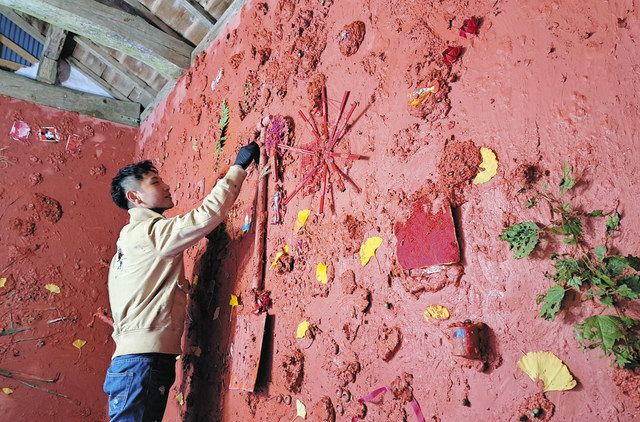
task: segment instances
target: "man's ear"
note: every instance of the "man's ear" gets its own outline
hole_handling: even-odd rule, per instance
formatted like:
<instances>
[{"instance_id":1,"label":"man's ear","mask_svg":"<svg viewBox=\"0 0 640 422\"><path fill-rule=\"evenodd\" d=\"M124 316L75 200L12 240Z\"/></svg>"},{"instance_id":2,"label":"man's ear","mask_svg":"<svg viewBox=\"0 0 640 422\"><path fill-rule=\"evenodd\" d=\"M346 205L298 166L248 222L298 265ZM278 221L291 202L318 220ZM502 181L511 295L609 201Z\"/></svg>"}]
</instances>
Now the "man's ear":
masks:
<instances>
[{"instance_id":1,"label":"man's ear","mask_svg":"<svg viewBox=\"0 0 640 422\"><path fill-rule=\"evenodd\" d=\"M138 205L142 203L142 201L137 192L132 190L126 193L126 197L128 201L136 205Z\"/></svg>"}]
</instances>

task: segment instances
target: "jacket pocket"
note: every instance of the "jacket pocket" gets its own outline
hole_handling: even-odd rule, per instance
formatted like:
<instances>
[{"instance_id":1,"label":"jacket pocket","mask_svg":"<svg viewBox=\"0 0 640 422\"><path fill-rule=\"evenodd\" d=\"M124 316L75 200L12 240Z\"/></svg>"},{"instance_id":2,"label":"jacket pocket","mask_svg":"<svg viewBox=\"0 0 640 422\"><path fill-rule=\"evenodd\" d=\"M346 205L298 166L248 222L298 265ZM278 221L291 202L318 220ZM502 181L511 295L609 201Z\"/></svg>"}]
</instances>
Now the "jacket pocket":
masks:
<instances>
[{"instance_id":1,"label":"jacket pocket","mask_svg":"<svg viewBox=\"0 0 640 422\"><path fill-rule=\"evenodd\" d=\"M124 408L129 398L133 382L134 374L133 372L116 373L107 371L103 388L104 392L108 395L109 413L110 417L121 412Z\"/></svg>"}]
</instances>

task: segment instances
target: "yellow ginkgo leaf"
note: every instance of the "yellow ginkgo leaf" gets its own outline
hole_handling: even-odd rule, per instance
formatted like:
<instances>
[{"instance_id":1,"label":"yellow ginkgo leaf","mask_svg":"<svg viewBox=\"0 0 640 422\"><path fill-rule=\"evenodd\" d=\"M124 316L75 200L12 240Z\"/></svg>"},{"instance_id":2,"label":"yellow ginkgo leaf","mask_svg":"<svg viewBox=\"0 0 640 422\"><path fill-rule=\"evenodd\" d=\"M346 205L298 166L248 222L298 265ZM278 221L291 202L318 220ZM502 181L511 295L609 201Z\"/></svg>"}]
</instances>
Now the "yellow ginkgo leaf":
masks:
<instances>
[{"instance_id":1,"label":"yellow ginkgo leaf","mask_svg":"<svg viewBox=\"0 0 640 422\"><path fill-rule=\"evenodd\" d=\"M328 266L322 263L318 263L317 265L316 274L316 279L322 284L326 285L328 282Z\"/></svg>"},{"instance_id":2,"label":"yellow ginkgo leaf","mask_svg":"<svg viewBox=\"0 0 640 422\"><path fill-rule=\"evenodd\" d=\"M304 209L299 211L297 215L297 219L294 225L294 234L297 234L302 228L305 224L309 216L311 211L308 209Z\"/></svg>"},{"instance_id":3,"label":"yellow ginkgo leaf","mask_svg":"<svg viewBox=\"0 0 640 422\"><path fill-rule=\"evenodd\" d=\"M232 308L237 306L239 305L239 301L237 296L233 294L231 294L229 304Z\"/></svg>"},{"instance_id":4,"label":"yellow ginkgo leaf","mask_svg":"<svg viewBox=\"0 0 640 422\"><path fill-rule=\"evenodd\" d=\"M497 174L498 162L495 153L490 149L485 147L481 147L480 151L482 158L482 162L480 165L481 169L473 180L473 184L481 184L486 182L493 178Z\"/></svg>"},{"instance_id":5,"label":"yellow ginkgo leaf","mask_svg":"<svg viewBox=\"0 0 640 422\"><path fill-rule=\"evenodd\" d=\"M448 319L450 317L449 310L445 307L441 305L429 305L425 310L423 314L424 319L427 321L431 318L438 320Z\"/></svg>"},{"instance_id":6,"label":"yellow ginkgo leaf","mask_svg":"<svg viewBox=\"0 0 640 422\"><path fill-rule=\"evenodd\" d=\"M184 405L184 397L182 392L181 392L176 395L176 399L179 405L182 406Z\"/></svg>"},{"instance_id":7,"label":"yellow ginkgo leaf","mask_svg":"<svg viewBox=\"0 0 640 422\"><path fill-rule=\"evenodd\" d=\"M216 307L216 309L214 311L213 316L213 320L217 320L219 316L220 311L220 307Z\"/></svg>"},{"instance_id":8,"label":"yellow ginkgo leaf","mask_svg":"<svg viewBox=\"0 0 640 422\"><path fill-rule=\"evenodd\" d=\"M360 257L360 262L362 266L366 266L372 257L374 256L377 249L382 243L383 239L379 237L371 237L366 239L364 243L361 245L359 253Z\"/></svg>"},{"instance_id":9,"label":"yellow ginkgo leaf","mask_svg":"<svg viewBox=\"0 0 640 422\"><path fill-rule=\"evenodd\" d=\"M1 288L5 287L6 281L7 283L7 278L3 277L0 277L0 288Z\"/></svg>"},{"instance_id":10,"label":"yellow ginkgo leaf","mask_svg":"<svg viewBox=\"0 0 640 422\"><path fill-rule=\"evenodd\" d=\"M12 389L7 387L3 387L5 388L2 388L2 392L6 395L10 395L15 391Z\"/></svg>"},{"instance_id":11,"label":"yellow ginkgo leaf","mask_svg":"<svg viewBox=\"0 0 640 422\"><path fill-rule=\"evenodd\" d=\"M53 293L59 294L60 292L60 288L58 285L54 284L46 284L45 286L45 290L46 289Z\"/></svg>"},{"instance_id":12,"label":"yellow ginkgo leaf","mask_svg":"<svg viewBox=\"0 0 640 422\"><path fill-rule=\"evenodd\" d=\"M296 338L300 339L305 337L306 334L309 328L310 324L306 319L298 324L296 331Z\"/></svg>"},{"instance_id":13,"label":"yellow ginkgo leaf","mask_svg":"<svg viewBox=\"0 0 640 422\"><path fill-rule=\"evenodd\" d=\"M286 245L282 248L282 250L276 253L274 260L271 264L269 269L271 269L275 267L279 261L282 256L286 254L289 254L289 247L290 246Z\"/></svg>"},{"instance_id":14,"label":"yellow ginkgo leaf","mask_svg":"<svg viewBox=\"0 0 640 422\"><path fill-rule=\"evenodd\" d=\"M306 408L305 406L300 400L296 399L296 416L302 418L302 419L306 419L307 411L306 413Z\"/></svg>"},{"instance_id":15,"label":"yellow ginkgo leaf","mask_svg":"<svg viewBox=\"0 0 640 422\"><path fill-rule=\"evenodd\" d=\"M573 389L577 384L566 365L557 356L550 352L539 351L541 352L530 352L523 356L517 363L520 368L534 381L542 380L544 384L544 391L561 391Z\"/></svg>"},{"instance_id":16,"label":"yellow ginkgo leaf","mask_svg":"<svg viewBox=\"0 0 640 422\"><path fill-rule=\"evenodd\" d=\"M72 345L78 349L81 349L87 342L84 340L80 339L76 339L72 344L74 344Z\"/></svg>"}]
</instances>

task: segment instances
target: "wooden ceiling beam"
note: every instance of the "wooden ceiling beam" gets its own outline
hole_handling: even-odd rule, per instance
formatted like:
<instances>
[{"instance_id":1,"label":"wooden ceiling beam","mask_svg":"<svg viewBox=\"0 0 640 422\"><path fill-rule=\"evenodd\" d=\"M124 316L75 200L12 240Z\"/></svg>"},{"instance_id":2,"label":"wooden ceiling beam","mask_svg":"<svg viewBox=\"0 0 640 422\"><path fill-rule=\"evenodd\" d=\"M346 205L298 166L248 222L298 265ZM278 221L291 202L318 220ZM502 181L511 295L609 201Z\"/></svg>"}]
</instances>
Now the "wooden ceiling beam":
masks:
<instances>
[{"instance_id":1,"label":"wooden ceiling beam","mask_svg":"<svg viewBox=\"0 0 640 422\"><path fill-rule=\"evenodd\" d=\"M160 29L166 33L190 45L192 45L190 41L185 38L168 25L157 16L143 4L137 0L123 0L128 4L134 9L141 15Z\"/></svg>"},{"instance_id":2,"label":"wooden ceiling beam","mask_svg":"<svg viewBox=\"0 0 640 422\"><path fill-rule=\"evenodd\" d=\"M121 101L90 94L75 91L55 85L49 85L6 71L0 71L0 95L3 95L52 107L122 124L137 127L140 121L140 103Z\"/></svg>"},{"instance_id":3,"label":"wooden ceiling beam","mask_svg":"<svg viewBox=\"0 0 640 422\"><path fill-rule=\"evenodd\" d=\"M195 0L179 0L179 4L182 4L184 8L188 11L193 15L197 17L199 16L203 18L204 23L207 27L207 31L210 31L216 23L217 21L213 16L206 11L202 5Z\"/></svg>"},{"instance_id":4,"label":"wooden ceiling beam","mask_svg":"<svg viewBox=\"0 0 640 422\"><path fill-rule=\"evenodd\" d=\"M131 56L148 65L167 78L176 78L190 66L192 47L151 25L141 18L102 4L94 0L75 0L71 2L67 0L0 0L0 5L12 8L79 35L84 36L95 42L115 49Z\"/></svg>"}]
</instances>

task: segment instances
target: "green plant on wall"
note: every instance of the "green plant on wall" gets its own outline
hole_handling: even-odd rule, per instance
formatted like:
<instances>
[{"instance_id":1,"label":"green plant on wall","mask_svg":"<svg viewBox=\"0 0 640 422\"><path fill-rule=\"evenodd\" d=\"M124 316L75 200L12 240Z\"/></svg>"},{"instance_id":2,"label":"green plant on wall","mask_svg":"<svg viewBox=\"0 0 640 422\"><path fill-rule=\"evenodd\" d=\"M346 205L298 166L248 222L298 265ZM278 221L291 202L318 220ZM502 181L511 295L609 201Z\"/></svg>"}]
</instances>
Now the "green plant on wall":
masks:
<instances>
[{"instance_id":1,"label":"green plant on wall","mask_svg":"<svg viewBox=\"0 0 640 422\"><path fill-rule=\"evenodd\" d=\"M621 215L616 211L606 214L601 209L586 213L573 206L566 197L576 184L569 165L564 164L563 175L556 194L545 184L533 187L525 206L530 209L542 202L547 204L551 211L551 221L547 224L524 221L506 228L500 238L508 243L515 259L529 257L540 244L540 238L548 239L550 247L557 250L549 256L554 266L554 273L544 273L553 283L546 293L538 296L535 301L540 305L539 317L552 321L562 309L568 292L573 290L584 300L593 300L614 311L616 315L601 315L591 316L575 326L576 339L586 348L600 348L607 357L613 355L619 367L631 368L640 367L640 337L638 333L640 321L624 316L619 305L625 301L640 299L640 258L630 255L617 254L607 246L612 236L620 227ZM583 239L583 228L589 219L605 219L604 223L606 234L604 244L590 248ZM528 193L524 188L518 193Z\"/></svg>"},{"instance_id":2,"label":"green plant on wall","mask_svg":"<svg viewBox=\"0 0 640 422\"><path fill-rule=\"evenodd\" d=\"M226 133L228 125L229 119L229 109L226 100L221 102L220 109L220 113L219 126L220 134L215 146L215 171L217 171L219 167L221 156L225 142L227 138Z\"/></svg>"}]
</instances>

